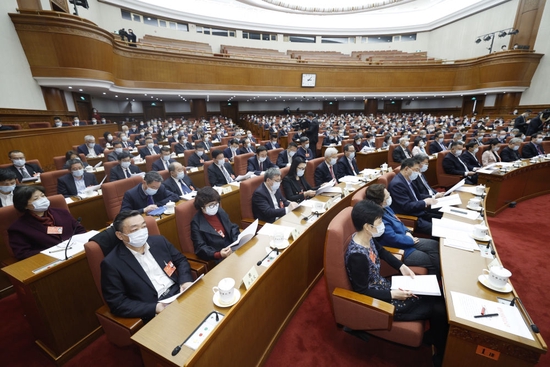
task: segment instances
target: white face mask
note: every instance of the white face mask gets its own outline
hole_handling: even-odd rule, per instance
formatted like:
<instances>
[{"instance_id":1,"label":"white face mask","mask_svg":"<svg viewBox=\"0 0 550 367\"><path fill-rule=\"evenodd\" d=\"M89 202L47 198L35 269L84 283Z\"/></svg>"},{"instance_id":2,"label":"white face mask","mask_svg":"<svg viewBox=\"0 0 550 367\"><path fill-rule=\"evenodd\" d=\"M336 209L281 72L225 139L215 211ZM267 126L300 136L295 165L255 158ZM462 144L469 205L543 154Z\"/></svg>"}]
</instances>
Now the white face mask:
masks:
<instances>
[{"instance_id":1,"label":"white face mask","mask_svg":"<svg viewBox=\"0 0 550 367\"><path fill-rule=\"evenodd\" d=\"M386 200L385 202L386 206L391 206L392 202L392 198L390 195Z\"/></svg>"},{"instance_id":2,"label":"white face mask","mask_svg":"<svg viewBox=\"0 0 550 367\"><path fill-rule=\"evenodd\" d=\"M56 122L55 125L57 127L62 127L62 122Z\"/></svg>"},{"instance_id":3,"label":"white face mask","mask_svg":"<svg viewBox=\"0 0 550 367\"><path fill-rule=\"evenodd\" d=\"M78 170L72 171L72 175L75 177L79 177L83 176L84 172L83 168Z\"/></svg>"},{"instance_id":4,"label":"white face mask","mask_svg":"<svg viewBox=\"0 0 550 367\"><path fill-rule=\"evenodd\" d=\"M95 145L95 143L88 143L88 147L91 149L93 149Z\"/></svg>"},{"instance_id":5,"label":"white face mask","mask_svg":"<svg viewBox=\"0 0 550 367\"><path fill-rule=\"evenodd\" d=\"M296 151L289 151L289 153L288 153L290 157L293 157L295 155Z\"/></svg>"},{"instance_id":6,"label":"white face mask","mask_svg":"<svg viewBox=\"0 0 550 367\"><path fill-rule=\"evenodd\" d=\"M26 162L27 161L23 158L24 159L13 159L12 161L15 166L20 167L24 166Z\"/></svg>"},{"instance_id":7,"label":"white face mask","mask_svg":"<svg viewBox=\"0 0 550 367\"><path fill-rule=\"evenodd\" d=\"M498 152L500 149L500 147L498 146L494 147L493 150L494 152Z\"/></svg>"},{"instance_id":8,"label":"white face mask","mask_svg":"<svg viewBox=\"0 0 550 367\"><path fill-rule=\"evenodd\" d=\"M413 170L409 178L411 182L412 181L414 180L418 177L419 173L420 172L414 171Z\"/></svg>"},{"instance_id":9,"label":"white face mask","mask_svg":"<svg viewBox=\"0 0 550 367\"><path fill-rule=\"evenodd\" d=\"M477 154L479 150L479 148L475 148L477 149L474 149L473 154Z\"/></svg>"},{"instance_id":10,"label":"white face mask","mask_svg":"<svg viewBox=\"0 0 550 367\"><path fill-rule=\"evenodd\" d=\"M308 148L309 150L309 144L306 144L304 148L307 150Z\"/></svg>"},{"instance_id":11,"label":"white face mask","mask_svg":"<svg viewBox=\"0 0 550 367\"><path fill-rule=\"evenodd\" d=\"M348 158L350 159L354 159L355 155L355 152L353 152L349 154Z\"/></svg>"},{"instance_id":12,"label":"white face mask","mask_svg":"<svg viewBox=\"0 0 550 367\"><path fill-rule=\"evenodd\" d=\"M79 120L77 119L73 121L75 122L73 123L79 123Z\"/></svg>"},{"instance_id":13,"label":"white face mask","mask_svg":"<svg viewBox=\"0 0 550 367\"><path fill-rule=\"evenodd\" d=\"M45 211L49 208L50 204L50 202L46 197L42 197L32 202L33 208L34 206L34 211L41 212Z\"/></svg>"},{"instance_id":14,"label":"white face mask","mask_svg":"<svg viewBox=\"0 0 550 367\"><path fill-rule=\"evenodd\" d=\"M177 175L177 180L182 180L184 178L185 174L184 172L178 172Z\"/></svg>"},{"instance_id":15,"label":"white face mask","mask_svg":"<svg viewBox=\"0 0 550 367\"><path fill-rule=\"evenodd\" d=\"M537 138L536 141L537 144L541 144L543 141L543 139L541 138Z\"/></svg>"},{"instance_id":16,"label":"white face mask","mask_svg":"<svg viewBox=\"0 0 550 367\"><path fill-rule=\"evenodd\" d=\"M113 140L113 136L112 135L108 135L107 138L108 141L112 141Z\"/></svg>"},{"instance_id":17,"label":"white face mask","mask_svg":"<svg viewBox=\"0 0 550 367\"><path fill-rule=\"evenodd\" d=\"M224 164L225 160L226 159L219 159L218 161L217 159L217 163L220 167L221 166Z\"/></svg>"},{"instance_id":18,"label":"white face mask","mask_svg":"<svg viewBox=\"0 0 550 367\"><path fill-rule=\"evenodd\" d=\"M304 175L305 171L305 169L297 169L297 175L298 177L302 177Z\"/></svg>"},{"instance_id":19,"label":"white face mask","mask_svg":"<svg viewBox=\"0 0 550 367\"><path fill-rule=\"evenodd\" d=\"M259 162L264 162L265 161L267 157L259 157Z\"/></svg>"},{"instance_id":20,"label":"white face mask","mask_svg":"<svg viewBox=\"0 0 550 367\"><path fill-rule=\"evenodd\" d=\"M169 161L171 157L170 155L163 155L162 158L164 161Z\"/></svg>"},{"instance_id":21,"label":"white face mask","mask_svg":"<svg viewBox=\"0 0 550 367\"><path fill-rule=\"evenodd\" d=\"M114 149L115 153L119 154L123 152L123 148L116 148Z\"/></svg>"},{"instance_id":22,"label":"white face mask","mask_svg":"<svg viewBox=\"0 0 550 367\"><path fill-rule=\"evenodd\" d=\"M154 189L147 187L145 191L147 195L153 196L154 195L157 193L158 189Z\"/></svg>"},{"instance_id":23,"label":"white face mask","mask_svg":"<svg viewBox=\"0 0 550 367\"><path fill-rule=\"evenodd\" d=\"M151 143L147 144L148 149L153 149L154 145L154 143Z\"/></svg>"},{"instance_id":24,"label":"white face mask","mask_svg":"<svg viewBox=\"0 0 550 367\"><path fill-rule=\"evenodd\" d=\"M196 151L196 153L200 158L204 153L204 151Z\"/></svg>"},{"instance_id":25,"label":"white face mask","mask_svg":"<svg viewBox=\"0 0 550 367\"><path fill-rule=\"evenodd\" d=\"M125 169L129 168L129 167L131 164L131 162L121 162L121 167Z\"/></svg>"},{"instance_id":26,"label":"white face mask","mask_svg":"<svg viewBox=\"0 0 550 367\"><path fill-rule=\"evenodd\" d=\"M375 226L377 232L372 234L372 237L378 237L382 236L385 230L385 226L384 223L379 224L381 225Z\"/></svg>"},{"instance_id":27,"label":"white face mask","mask_svg":"<svg viewBox=\"0 0 550 367\"><path fill-rule=\"evenodd\" d=\"M337 159L335 158L331 158L330 163L331 166L335 165L337 163Z\"/></svg>"},{"instance_id":28,"label":"white face mask","mask_svg":"<svg viewBox=\"0 0 550 367\"><path fill-rule=\"evenodd\" d=\"M216 204L213 208L207 207L204 210L205 214L209 215L210 216L216 215L219 209L219 204Z\"/></svg>"},{"instance_id":29,"label":"white face mask","mask_svg":"<svg viewBox=\"0 0 550 367\"><path fill-rule=\"evenodd\" d=\"M9 193L13 192L16 186L15 183L14 185L4 186L0 186L0 191L4 192L5 193Z\"/></svg>"},{"instance_id":30,"label":"white face mask","mask_svg":"<svg viewBox=\"0 0 550 367\"><path fill-rule=\"evenodd\" d=\"M128 137L126 136L122 136L121 139L122 141L126 142L128 139Z\"/></svg>"},{"instance_id":31,"label":"white face mask","mask_svg":"<svg viewBox=\"0 0 550 367\"><path fill-rule=\"evenodd\" d=\"M230 148L232 152L236 152L237 151L237 147L232 147Z\"/></svg>"},{"instance_id":32,"label":"white face mask","mask_svg":"<svg viewBox=\"0 0 550 367\"><path fill-rule=\"evenodd\" d=\"M453 153L456 157L457 157L461 155L462 154L462 150L458 150Z\"/></svg>"},{"instance_id":33,"label":"white face mask","mask_svg":"<svg viewBox=\"0 0 550 367\"><path fill-rule=\"evenodd\" d=\"M514 146L513 149L515 151L519 150L519 146Z\"/></svg>"},{"instance_id":34,"label":"white face mask","mask_svg":"<svg viewBox=\"0 0 550 367\"><path fill-rule=\"evenodd\" d=\"M272 192L276 192L279 188L281 183L280 182L276 182L274 181L272 186L271 188Z\"/></svg>"},{"instance_id":35,"label":"white face mask","mask_svg":"<svg viewBox=\"0 0 550 367\"><path fill-rule=\"evenodd\" d=\"M131 247L138 248L144 246L148 238L148 230L147 228L143 228L129 234L128 235L128 243Z\"/></svg>"},{"instance_id":36,"label":"white face mask","mask_svg":"<svg viewBox=\"0 0 550 367\"><path fill-rule=\"evenodd\" d=\"M423 164L420 170L422 172L426 172L428 170L429 164Z\"/></svg>"}]
</instances>

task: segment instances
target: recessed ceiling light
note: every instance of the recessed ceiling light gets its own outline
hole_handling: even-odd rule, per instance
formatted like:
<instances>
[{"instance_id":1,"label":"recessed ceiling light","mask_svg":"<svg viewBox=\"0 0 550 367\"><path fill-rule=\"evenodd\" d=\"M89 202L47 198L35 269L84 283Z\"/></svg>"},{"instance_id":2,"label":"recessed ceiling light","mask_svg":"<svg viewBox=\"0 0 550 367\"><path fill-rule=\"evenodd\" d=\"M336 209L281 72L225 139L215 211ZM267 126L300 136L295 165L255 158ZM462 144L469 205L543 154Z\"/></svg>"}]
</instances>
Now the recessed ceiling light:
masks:
<instances>
[{"instance_id":1,"label":"recessed ceiling light","mask_svg":"<svg viewBox=\"0 0 550 367\"><path fill-rule=\"evenodd\" d=\"M116 98L118 98L118 95L115 95Z\"/></svg>"},{"instance_id":2,"label":"recessed ceiling light","mask_svg":"<svg viewBox=\"0 0 550 367\"><path fill-rule=\"evenodd\" d=\"M74 87L70 86L67 88L71 89Z\"/></svg>"},{"instance_id":3,"label":"recessed ceiling light","mask_svg":"<svg viewBox=\"0 0 550 367\"><path fill-rule=\"evenodd\" d=\"M80 92L84 91L82 90L84 89L79 89Z\"/></svg>"},{"instance_id":4,"label":"recessed ceiling light","mask_svg":"<svg viewBox=\"0 0 550 367\"><path fill-rule=\"evenodd\" d=\"M106 95L106 92L103 92L103 95Z\"/></svg>"}]
</instances>

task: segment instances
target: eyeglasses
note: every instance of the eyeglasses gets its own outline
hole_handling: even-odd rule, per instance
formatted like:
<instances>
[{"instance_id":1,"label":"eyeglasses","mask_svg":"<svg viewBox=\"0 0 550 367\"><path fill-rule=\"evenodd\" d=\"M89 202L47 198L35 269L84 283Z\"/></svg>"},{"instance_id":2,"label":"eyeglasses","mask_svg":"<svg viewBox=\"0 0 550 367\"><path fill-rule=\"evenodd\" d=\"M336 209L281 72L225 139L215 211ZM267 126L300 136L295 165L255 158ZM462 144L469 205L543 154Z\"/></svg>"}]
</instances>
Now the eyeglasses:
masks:
<instances>
[{"instance_id":1,"label":"eyeglasses","mask_svg":"<svg viewBox=\"0 0 550 367\"><path fill-rule=\"evenodd\" d=\"M205 205L205 209L213 209L219 204L217 203L213 203L209 205Z\"/></svg>"}]
</instances>

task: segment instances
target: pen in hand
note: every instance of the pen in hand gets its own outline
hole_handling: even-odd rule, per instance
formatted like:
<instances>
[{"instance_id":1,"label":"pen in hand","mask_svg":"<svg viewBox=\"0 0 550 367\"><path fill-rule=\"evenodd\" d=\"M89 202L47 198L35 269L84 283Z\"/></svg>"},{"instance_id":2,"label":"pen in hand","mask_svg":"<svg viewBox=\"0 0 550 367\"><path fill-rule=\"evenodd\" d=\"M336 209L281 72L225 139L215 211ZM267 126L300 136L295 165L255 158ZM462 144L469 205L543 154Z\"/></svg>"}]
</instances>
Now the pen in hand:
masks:
<instances>
[{"instance_id":1,"label":"pen in hand","mask_svg":"<svg viewBox=\"0 0 550 367\"><path fill-rule=\"evenodd\" d=\"M418 296L412 293L410 293L410 295L411 297L418 298ZM404 292L409 292L404 290L405 289L400 288L398 289Z\"/></svg>"}]
</instances>

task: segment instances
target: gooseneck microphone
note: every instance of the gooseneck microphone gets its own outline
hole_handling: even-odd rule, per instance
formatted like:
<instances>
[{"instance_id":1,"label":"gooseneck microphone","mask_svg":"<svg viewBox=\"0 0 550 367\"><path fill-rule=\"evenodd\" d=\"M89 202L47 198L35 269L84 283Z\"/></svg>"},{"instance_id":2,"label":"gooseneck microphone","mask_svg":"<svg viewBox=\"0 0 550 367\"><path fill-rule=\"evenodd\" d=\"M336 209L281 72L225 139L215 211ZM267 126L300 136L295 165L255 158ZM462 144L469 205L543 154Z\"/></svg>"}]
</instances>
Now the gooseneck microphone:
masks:
<instances>
[{"instance_id":1,"label":"gooseneck microphone","mask_svg":"<svg viewBox=\"0 0 550 367\"><path fill-rule=\"evenodd\" d=\"M73 230L73 232L70 238L69 239L67 244L65 248L65 260L68 260L67 252L70 244L75 234L77 227L78 229L78 224ZM80 216L77 220L77 222L79 225L82 219Z\"/></svg>"},{"instance_id":2,"label":"gooseneck microphone","mask_svg":"<svg viewBox=\"0 0 550 367\"><path fill-rule=\"evenodd\" d=\"M260 266L265 259L274 251L276 252L276 255L279 255L279 250L280 249L276 248L274 249L273 249L261 260L257 262L257 266Z\"/></svg>"},{"instance_id":3,"label":"gooseneck microphone","mask_svg":"<svg viewBox=\"0 0 550 367\"><path fill-rule=\"evenodd\" d=\"M175 356L180 352L181 348L185 343L201 326L205 321L207 321L210 316L210 315L215 314L215 318L216 322L219 322L219 315L223 316L223 314L219 313L216 311L211 311L206 317L189 336L189 337L184 340L181 344L176 346L173 350L171 354L173 356Z\"/></svg>"},{"instance_id":4,"label":"gooseneck microphone","mask_svg":"<svg viewBox=\"0 0 550 367\"><path fill-rule=\"evenodd\" d=\"M539 329L534 323L524 306L520 298L518 297L514 297L512 301L510 302L510 306L514 306L516 301L519 301L519 305L521 306L523 312L527 318L531 328L534 333L540 333Z\"/></svg>"}]
</instances>

